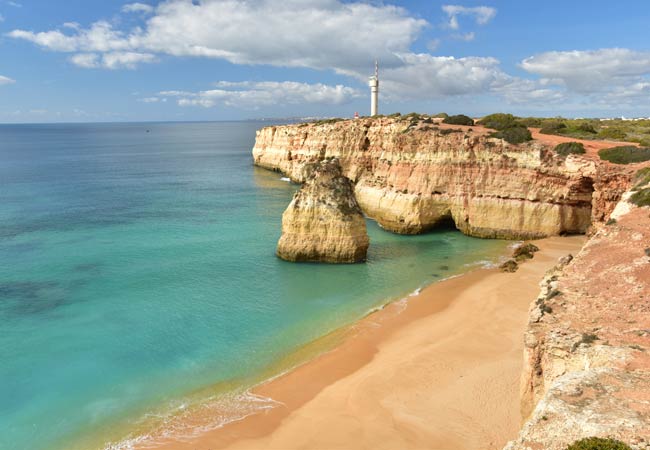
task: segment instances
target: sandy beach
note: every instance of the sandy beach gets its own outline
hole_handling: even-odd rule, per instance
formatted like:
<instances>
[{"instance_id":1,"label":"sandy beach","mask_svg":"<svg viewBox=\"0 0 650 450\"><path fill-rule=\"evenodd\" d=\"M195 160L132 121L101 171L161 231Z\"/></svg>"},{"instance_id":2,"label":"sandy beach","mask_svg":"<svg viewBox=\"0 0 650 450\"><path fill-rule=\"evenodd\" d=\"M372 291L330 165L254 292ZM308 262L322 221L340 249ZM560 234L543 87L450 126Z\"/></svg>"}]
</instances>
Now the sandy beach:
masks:
<instances>
[{"instance_id":1,"label":"sandy beach","mask_svg":"<svg viewBox=\"0 0 650 450\"><path fill-rule=\"evenodd\" d=\"M583 236L549 238L535 242L541 249L533 260L523 263L515 274L503 273L494 269L478 269L467 274L431 285L405 302L394 303L358 322L341 345L288 373L256 388L254 393L281 402L280 406L182 442L169 440L156 448L204 450L221 448L236 449L499 449L517 434L521 421L519 410L519 381L522 364L523 336L529 306L539 292L538 283L544 274L561 256L578 252L585 240Z\"/></svg>"}]
</instances>

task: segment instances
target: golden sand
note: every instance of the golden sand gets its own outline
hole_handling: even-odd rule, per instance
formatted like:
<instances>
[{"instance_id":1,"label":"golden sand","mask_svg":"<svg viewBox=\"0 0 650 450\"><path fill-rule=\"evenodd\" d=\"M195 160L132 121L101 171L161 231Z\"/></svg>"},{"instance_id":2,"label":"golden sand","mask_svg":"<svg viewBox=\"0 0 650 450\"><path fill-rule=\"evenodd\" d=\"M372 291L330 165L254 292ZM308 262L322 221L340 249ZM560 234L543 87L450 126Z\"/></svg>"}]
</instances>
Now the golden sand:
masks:
<instances>
[{"instance_id":1,"label":"golden sand","mask_svg":"<svg viewBox=\"0 0 650 450\"><path fill-rule=\"evenodd\" d=\"M169 441L156 448L198 450L230 449L279 450L308 449L498 449L517 435L521 420L519 410L519 381L522 365L523 337L529 305L537 296L542 275L563 255L579 252L585 237L554 237L535 242L542 249L533 260L525 263L514 274L482 269L431 285L405 303L395 303L355 324L352 334L341 345L288 373L256 388L254 393L275 399L283 405L182 442Z\"/></svg>"}]
</instances>

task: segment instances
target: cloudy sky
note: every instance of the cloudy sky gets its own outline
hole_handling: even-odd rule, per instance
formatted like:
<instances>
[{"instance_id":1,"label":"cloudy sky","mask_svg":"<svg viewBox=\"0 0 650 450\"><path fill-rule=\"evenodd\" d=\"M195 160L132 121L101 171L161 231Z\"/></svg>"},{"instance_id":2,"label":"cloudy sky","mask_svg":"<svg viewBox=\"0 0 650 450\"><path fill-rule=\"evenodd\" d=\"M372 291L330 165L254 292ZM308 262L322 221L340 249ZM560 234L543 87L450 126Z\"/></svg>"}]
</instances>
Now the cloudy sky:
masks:
<instances>
[{"instance_id":1,"label":"cloudy sky","mask_svg":"<svg viewBox=\"0 0 650 450\"><path fill-rule=\"evenodd\" d=\"M223 0L176 0L131 2L114 0L0 0L0 122L196 120L230 120L269 117L310 116L348 116L369 113L367 78L372 72L375 57L380 61L380 112L445 112L475 115L504 111L525 115L566 116L650 116L650 39L646 31L650 20L650 1L550 0L532 2L521 0L465 1Z\"/></svg>"}]
</instances>

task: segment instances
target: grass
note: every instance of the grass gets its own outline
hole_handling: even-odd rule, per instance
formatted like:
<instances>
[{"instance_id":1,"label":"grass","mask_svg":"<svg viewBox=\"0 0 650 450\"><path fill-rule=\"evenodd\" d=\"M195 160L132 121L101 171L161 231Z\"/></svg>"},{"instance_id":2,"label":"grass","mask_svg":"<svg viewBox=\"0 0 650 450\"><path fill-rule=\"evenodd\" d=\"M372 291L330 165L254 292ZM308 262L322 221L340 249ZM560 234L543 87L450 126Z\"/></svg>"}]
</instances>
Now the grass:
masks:
<instances>
[{"instance_id":1,"label":"grass","mask_svg":"<svg viewBox=\"0 0 650 450\"><path fill-rule=\"evenodd\" d=\"M557 145L554 149L556 153L562 156L567 156L570 154L585 154L585 149L583 144L578 142L567 142L563 143Z\"/></svg>"},{"instance_id":2,"label":"grass","mask_svg":"<svg viewBox=\"0 0 650 450\"><path fill-rule=\"evenodd\" d=\"M598 152L601 159L618 164L626 164L642 162L650 160L650 148L646 148L630 146L621 146L617 147L614 147L603 149Z\"/></svg>"},{"instance_id":3,"label":"grass","mask_svg":"<svg viewBox=\"0 0 650 450\"><path fill-rule=\"evenodd\" d=\"M610 438L589 437L574 442L567 447L566 450L631 450L631 447L620 441Z\"/></svg>"}]
</instances>

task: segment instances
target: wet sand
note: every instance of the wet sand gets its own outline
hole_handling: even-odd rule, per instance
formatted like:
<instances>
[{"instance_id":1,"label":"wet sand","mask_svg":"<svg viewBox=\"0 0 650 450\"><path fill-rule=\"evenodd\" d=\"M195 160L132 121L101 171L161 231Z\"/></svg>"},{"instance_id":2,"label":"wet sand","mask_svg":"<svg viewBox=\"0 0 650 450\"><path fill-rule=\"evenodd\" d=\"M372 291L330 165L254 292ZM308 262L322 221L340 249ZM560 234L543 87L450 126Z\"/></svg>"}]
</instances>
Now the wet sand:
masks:
<instances>
[{"instance_id":1,"label":"wet sand","mask_svg":"<svg viewBox=\"0 0 650 450\"><path fill-rule=\"evenodd\" d=\"M539 292L538 284L546 270L552 267L560 256L578 252L585 240L582 236L568 238L556 237L535 241L541 250L533 260L523 263L515 274L503 273L493 269L479 269L464 275L434 284L404 302L394 303L356 323L339 346L286 374L256 388L253 393L280 401L280 406L182 441L168 440L155 448L196 450L233 449L438 449L498 449L517 435L521 421L519 410L519 380L522 366L523 336L530 305Z\"/></svg>"}]
</instances>

